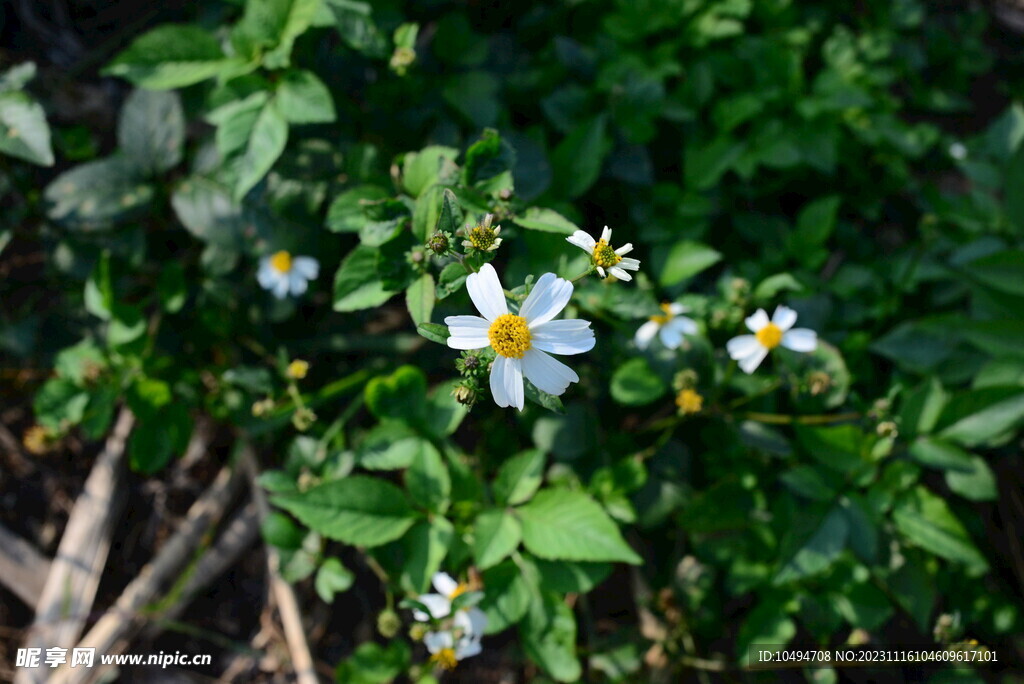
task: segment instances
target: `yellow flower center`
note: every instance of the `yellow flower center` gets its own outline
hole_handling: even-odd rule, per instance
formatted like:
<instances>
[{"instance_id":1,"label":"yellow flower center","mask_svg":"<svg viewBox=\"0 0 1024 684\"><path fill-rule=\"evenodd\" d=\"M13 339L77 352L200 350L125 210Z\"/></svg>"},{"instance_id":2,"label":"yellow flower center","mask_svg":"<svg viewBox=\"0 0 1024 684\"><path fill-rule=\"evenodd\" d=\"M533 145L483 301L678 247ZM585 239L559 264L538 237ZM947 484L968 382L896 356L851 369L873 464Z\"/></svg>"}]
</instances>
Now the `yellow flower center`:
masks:
<instances>
[{"instance_id":1,"label":"yellow flower center","mask_svg":"<svg viewBox=\"0 0 1024 684\"><path fill-rule=\"evenodd\" d=\"M692 389L683 389L677 396L675 402L682 414L693 414L702 411L703 398L699 393Z\"/></svg>"},{"instance_id":2,"label":"yellow flower center","mask_svg":"<svg viewBox=\"0 0 1024 684\"><path fill-rule=\"evenodd\" d=\"M488 338L493 349L500 355L511 358L522 358L527 350L531 349L531 334L525 318L511 314L504 314L495 319L488 331Z\"/></svg>"},{"instance_id":3,"label":"yellow flower center","mask_svg":"<svg viewBox=\"0 0 1024 684\"><path fill-rule=\"evenodd\" d=\"M289 378L296 379L304 379L308 373L309 367L309 362L300 359L296 359L290 363L287 369L287 374Z\"/></svg>"},{"instance_id":4,"label":"yellow flower center","mask_svg":"<svg viewBox=\"0 0 1024 684\"><path fill-rule=\"evenodd\" d=\"M282 274L289 273L292 267L292 255L287 251L282 250L273 255L270 260L271 266L277 271Z\"/></svg>"},{"instance_id":5,"label":"yellow flower center","mask_svg":"<svg viewBox=\"0 0 1024 684\"><path fill-rule=\"evenodd\" d=\"M488 227L476 226L470 232L468 238L473 247L480 251L486 251L492 247L495 241L496 237L493 229Z\"/></svg>"},{"instance_id":6,"label":"yellow flower center","mask_svg":"<svg viewBox=\"0 0 1024 684\"><path fill-rule=\"evenodd\" d=\"M450 648L444 648L431 656L430 660L445 670L454 670L458 663L458 661L454 649Z\"/></svg>"},{"instance_id":7,"label":"yellow flower center","mask_svg":"<svg viewBox=\"0 0 1024 684\"><path fill-rule=\"evenodd\" d=\"M622 259L605 239L599 239L596 244L593 251L593 258L596 265L604 268L608 268L617 265Z\"/></svg>"},{"instance_id":8,"label":"yellow flower center","mask_svg":"<svg viewBox=\"0 0 1024 684\"><path fill-rule=\"evenodd\" d=\"M671 303L665 302L660 304L660 307L664 314L649 317L649 320L657 323L663 326L675 316L671 309Z\"/></svg>"},{"instance_id":9,"label":"yellow flower center","mask_svg":"<svg viewBox=\"0 0 1024 684\"><path fill-rule=\"evenodd\" d=\"M459 595L466 593L469 589L469 585L464 582L460 582L457 586L451 593L448 597L450 601L454 601Z\"/></svg>"},{"instance_id":10,"label":"yellow flower center","mask_svg":"<svg viewBox=\"0 0 1024 684\"><path fill-rule=\"evenodd\" d=\"M768 349L773 349L781 343L783 332L778 326L770 322L758 331L755 335L759 343Z\"/></svg>"}]
</instances>

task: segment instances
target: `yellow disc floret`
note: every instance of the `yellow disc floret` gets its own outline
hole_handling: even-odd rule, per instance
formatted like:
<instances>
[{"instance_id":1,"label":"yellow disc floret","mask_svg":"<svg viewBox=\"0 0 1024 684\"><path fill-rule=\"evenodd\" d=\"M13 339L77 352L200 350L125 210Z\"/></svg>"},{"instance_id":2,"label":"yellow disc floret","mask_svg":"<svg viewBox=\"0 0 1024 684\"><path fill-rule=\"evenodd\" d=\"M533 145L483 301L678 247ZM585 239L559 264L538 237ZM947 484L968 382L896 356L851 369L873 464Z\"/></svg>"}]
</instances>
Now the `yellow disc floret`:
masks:
<instances>
[{"instance_id":1,"label":"yellow disc floret","mask_svg":"<svg viewBox=\"0 0 1024 684\"><path fill-rule=\"evenodd\" d=\"M703 398L699 393L692 389L683 389L677 396L675 402L679 409L680 413L685 414L693 414L702 411Z\"/></svg>"},{"instance_id":2,"label":"yellow disc floret","mask_svg":"<svg viewBox=\"0 0 1024 684\"><path fill-rule=\"evenodd\" d=\"M450 601L454 601L457 597L469 591L469 585L464 582L460 582L448 597Z\"/></svg>"},{"instance_id":3,"label":"yellow disc floret","mask_svg":"<svg viewBox=\"0 0 1024 684\"><path fill-rule=\"evenodd\" d=\"M759 343L768 349L773 349L781 343L783 332L776 324L770 322L755 333L755 335Z\"/></svg>"},{"instance_id":4,"label":"yellow disc floret","mask_svg":"<svg viewBox=\"0 0 1024 684\"><path fill-rule=\"evenodd\" d=\"M671 304L665 302L660 304L660 308L664 313L660 315L650 316L649 320L659 324L660 325L664 325L674 317L671 307Z\"/></svg>"},{"instance_id":5,"label":"yellow disc floret","mask_svg":"<svg viewBox=\"0 0 1024 684\"><path fill-rule=\"evenodd\" d=\"M609 268L618 264L622 259L608 243L605 239L601 239L597 241L592 254L595 265L605 268Z\"/></svg>"},{"instance_id":6,"label":"yellow disc floret","mask_svg":"<svg viewBox=\"0 0 1024 684\"><path fill-rule=\"evenodd\" d=\"M496 237L495 231L492 228L483 226L476 226L469 231L468 240L475 249L479 251L488 251L494 244Z\"/></svg>"},{"instance_id":7,"label":"yellow disc floret","mask_svg":"<svg viewBox=\"0 0 1024 684\"><path fill-rule=\"evenodd\" d=\"M290 273L292 266L292 255L287 251L282 250L277 252L271 257L270 262L271 266L277 271L282 274Z\"/></svg>"},{"instance_id":8,"label":"yellow disc floret","mask_svg":"<svg viewBox=\"0 0 1024 684\"><path fill-rule=\"evenodd\" d=\"M306 360L296 359L289 364L287 368L287 376L292 379L305 379L309 369L309 364Z\"/></svg>"},{"instance_id":9,"label":"yellow disc floret","mask_svg":"<svg viewBox=\"0 0 1024 684\"><path fill-rule=\"evenodd\" d=\"M453 670L457 666L458 662L454 649L450 648L444 648L431 656L430 660L432 661L445 670Z\"/></svg>"},{"instance_id":10,"label":"yellow disc floret","mask_svg":"<svg viewBox=\"0 0 1024 684\"><path fill-rule=\"evenodd\" d=\"M531 334L525 318L511 314L505 314L495 318L488 331L488 337L491 345L497 354L511 358L522 358L531 347Z\"/></svg>"}]
</instances>

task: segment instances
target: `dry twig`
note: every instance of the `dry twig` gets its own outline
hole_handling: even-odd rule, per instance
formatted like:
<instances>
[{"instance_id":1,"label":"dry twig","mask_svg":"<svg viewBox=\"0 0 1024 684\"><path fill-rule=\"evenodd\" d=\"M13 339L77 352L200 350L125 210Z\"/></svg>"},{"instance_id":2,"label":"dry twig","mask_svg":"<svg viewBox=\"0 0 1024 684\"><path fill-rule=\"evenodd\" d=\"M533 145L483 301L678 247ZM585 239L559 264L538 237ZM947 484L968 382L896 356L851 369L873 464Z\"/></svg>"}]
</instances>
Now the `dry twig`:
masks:
<instances>
[{"instance_id":1,"label":"dry twig","mask_svg":"<svg viewBox=\"0 0 1024 684\"><path fill-rule=\"evenodd\" d=\"M0 581L29 606L36 606L42 594L46 578L50 570L50 561L37 551L33 545L0 525Z\"/></svg>"}]
</instances>

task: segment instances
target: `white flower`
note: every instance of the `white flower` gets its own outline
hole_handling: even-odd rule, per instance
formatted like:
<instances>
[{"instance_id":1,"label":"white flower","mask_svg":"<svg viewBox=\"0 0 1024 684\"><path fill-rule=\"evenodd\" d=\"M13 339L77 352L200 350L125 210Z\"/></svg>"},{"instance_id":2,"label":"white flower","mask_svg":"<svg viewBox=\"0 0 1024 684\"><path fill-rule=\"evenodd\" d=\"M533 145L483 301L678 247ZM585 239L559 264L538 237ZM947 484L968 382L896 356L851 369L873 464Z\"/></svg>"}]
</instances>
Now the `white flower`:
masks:
<instances>
[{"instance_id":1,"label":"white flower","mask_svg":"<svg viewBox=\"0 0 1024 684\"><path fill-rule=\"evenodd\" d=\"M468 590L468 585L459 583L448 574L443 572L438 572L432 578L432 584L437 593L424 594L415 599L428 609L429 615L423 611L417 609L412 612L415 620L423 622L427 622L432 619L441 619L447 617L451 612L451 605L456 597Z\"/></svg>"},{"instance_id":2,"label":"white flower","mask_svg":"<svg viewBox=\"0 0 1024 684\"><path fill-rule=\"evenodd\" d=\"M676 303L662 303L660 307L664 314L652 316L636 332L634 340L638 348L646 349L655 336L659 336L662 343L667 349L676 349L682 344L684 335L695 335L698 331L697 325L692 319L679 315L687 311L686 307Z\"/></svg>"},{"instance_id":3,"label":"white flower","mask_svg":"<svg viewBox=\"0 0 1024 684\"><path fill-rule=\"evenodd\" d=\"M817 348L817 336L814 331L806 328L791 329L797 318L796 312L789 308L780 305L776 309L770 321L765 310L759 309L745 320L746 324L753 335L741 335L728 341L727 348L730 357L737 361L743 372L751 373L759 366L770 350L780 345L797 352L811 352Z\"/></svg>"},{"instance_id":4,"label":"white flower","mask_svg":"<svg viewBox=\"0 0 1024 684\"><path fill-rule=\"evenodd\" d=\"M524 407L524 376L541 391L557 396L563 394L570 383L580 381L578 376L572 369L547 354L571 355L589 351L595 345L594 334L588 321L578 319L552 320L568 303L573 292L573 284L550 273L542 275L516 314L509 313L502 286L491 264L484 264L478 273L471 274L465 282L473 303L483 316L450 316L445 319L450 335L446 343L453 349L472 350L492 347L497 355L490 372L490 388L495 401L500 407L514 406L520 410Z\"/></svg>"},{"instance_id":5,"label":"white flower","mask_svg":"<svg viewBox=\"0 0 1024 684\"><path fill-rule=\"evenodd\" d=\"M501 238L497 237L500 233L501 229L500 225L492 228L493 214L487 213L480 225L473 227L467 224L464 233L467 239L462 242L463 246L468 249L471 248L481 252L496 251L502 242Z\"/></svg>"},{"instance_id":6,"label":"white flower","mask_svg":"<svg viewBox=\"0 0 1024 684\"><path fill-rule=\"evenodd\" d=\"M289 294L297 296L305 293L308 287L308 281L315 280L319 273L319 263L315 258L304 256L292 256L289 252L281 250L272 255L262 257L257 275L258 283L265 289L270 291L279 299L283 299Z\"/></svg>"},{"instance_id":7,"label":"white flower","mask_svg":"<svg viewBox=\"0 0 1024 684\"><path fill-rule=\"evenodd\" d=\"M604 279L609 274L620 280L629 281L633 278L627 271L637 271L640 264L638 259L622 257L633 250L632 244L628 243L617 249L613 249L610 244L612 231L605 225L600 239L595 241L593 237L581 230L577 230L566 240L570 243L579 247L590 255L600 276ZM609 270L607 275L605 269Z\"/></svg>"},{"instance_id":8,"label":"white flower","mask_svg":"<svg viewBox=\"0 0 1024 684\"><path fill-rule=\"evenodd\" d=\"M953 143L949 146L948 153L952 158L958 161L964 160L968 156L968 151L965 145L958 141Z\"/></svg>"},{"instance_id":9,"label":"white flower","mask_svg":"<svg viewBox=\"0 0 1024 684\"><path fill-rule=\"evenodd\" d=\"M479 654L482 650L481 640L487 623L486 615L476 607L455 614L451 629L427 633L424 637L424 644L432 655L431 660L446 669L454 669L459 661Z\"/></svg>"}]
</instances>

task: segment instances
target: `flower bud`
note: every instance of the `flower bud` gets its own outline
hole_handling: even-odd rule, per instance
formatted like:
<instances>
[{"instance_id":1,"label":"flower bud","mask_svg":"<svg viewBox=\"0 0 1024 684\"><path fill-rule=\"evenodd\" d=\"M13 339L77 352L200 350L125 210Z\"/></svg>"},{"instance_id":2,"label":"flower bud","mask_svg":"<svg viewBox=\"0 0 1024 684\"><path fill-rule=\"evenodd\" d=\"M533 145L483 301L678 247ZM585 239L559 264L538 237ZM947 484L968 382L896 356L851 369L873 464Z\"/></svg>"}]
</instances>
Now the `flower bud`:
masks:
<instances>
[{"instance_id":1,"label":"flower bud","mask_svg":"<svg viewBox=\"0 0 1024 684\"><path fill-rule=\"evenodd\" d=\"M377 628L379 633L384 637L389 639L397 635L402 625L402 621L396 612L390 609L386 609L379 614L377 620Z\"/></svg>"},{"instance_id":2,"label":"flower bud","mask_svg":"<svg viewBox=\"0 0 1024 684\"><path fill-rule=\"evenodd\" d=\"M450 236L448 233L441 231L436 231L428 241L426 246L435 254L440 256L446 254L450 248Z\"/></svg>"},{"instance_id":3,"label":"flower bud","mask_svg":"<svg viewBox=\"0 0 1024 684\"><path fill-rule=\"evenodd\" d=\"M458 386L453 390L453 394L458 403L470 406L475 403L477 394L475 389L467 385L463 384Z\"/></svg>"}]
</instances>

